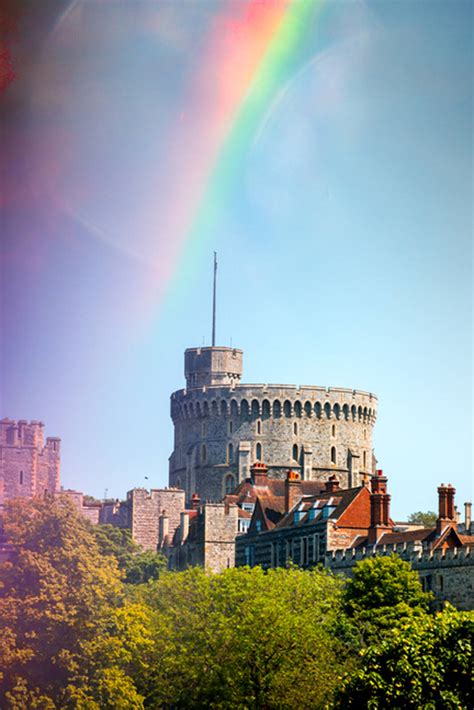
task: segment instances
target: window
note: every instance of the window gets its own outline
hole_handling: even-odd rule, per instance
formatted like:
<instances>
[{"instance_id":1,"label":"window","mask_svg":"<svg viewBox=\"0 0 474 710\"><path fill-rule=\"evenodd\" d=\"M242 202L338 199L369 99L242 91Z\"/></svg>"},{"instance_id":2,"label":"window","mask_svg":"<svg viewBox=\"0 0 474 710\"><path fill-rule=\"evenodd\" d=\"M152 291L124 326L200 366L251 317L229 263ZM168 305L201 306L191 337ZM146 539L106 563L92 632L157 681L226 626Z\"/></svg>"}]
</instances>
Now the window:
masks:
<instances>
[{"instance_id":1,"label":"window","mask_svg":"<svg viewBox=\"0 0 474 710\"><path fill-rule=\"evenodd\" d=\"M363 466L365 469L366 465L366 451L364 451L363 454Z\"/></svg>"},{"instance_id":2,"label":"window","mask_svg":"<svg viewBox=\"0 0 474 710\"><path fill-rule=\"evenodd\" d=\"M257 461L261 461L262 459L262 445L259 443L257 443L256 446L256 459Z\"/></svg>"},{"instance_id":3,"label":"window","mask_svg":"<svg viewBox=\"0 0 474 710\"><path fill-rule=\"evenodd\" d=\"M244 549L245 565L249 566L253 566L254 562L254 547L252 546L246 546Z\"/></svg>"},{"instance_id":4,"label":"window","mask_svg":"<svg viewBox=\"0 0 474 710\"><path fill-rule=\"evenodd\" d=\"M292 450L292 456L293 460L298 461L298 446L295 444L294 443Z\"/></svg>"},{"instance_id":5,"label":"window","mask_svg":"<svg viewBox=\"0 0 474 710\"><path fill-rule=\"evenodd\" d=\"M238 531L242 533L246 533L248 530L250 522L250 520L248 519L239 518L238 527Z\"/></svg>"},{"instance_id":6,"label":"window","mask_svg":"<svg viewBox=\"0 0 474 710\"><path fill-rule=\"evenodd\" d=\"M298 423L294 421L293 428L294 435L298 435Z\"/></svg>"},{"instance_id":7,"label":"window","mask_svg":"<svg viewBox=\"0 0 474 710\"><path fill-rule=\"evenodd\" d=\"M334 447L331 447L331 463L335 464L336 462L336 447L332 446Z\"/></svg>"},{"instance_id":8,"label":"window","mask_svg":"<svg viewBox=\"0 0 474 710\"><path fill-rule=\"evenodd\" d=\"M259 518L256 522L256 532L261 532L262 528L262 522Z\"/></svg>"},{"instance_id":9,"label":"window","mask_svg":"<svg viewBox=\"0 0 474 710\"><path fill-rule=\"evenodd\" d=\"M228 462L233 464L234 458L233 444L229 443L228 446Z\"/></svg>"},{"instance_id":10,"label":"window","mask_svg":"<svg viewBox=\"0 0 474 710\"><path fill-rule=\"evenodd\" d=\"M207 460L207 449L205 444L202 444L201 450L201 454L202 462L206 462Z\"/></svg>"},{"instance_id":11,"label":"window","mask_svg":"<svg viewBox=\"0 0 474 710\"><path fill-rule=\"evenodd\" d=\"M257 434L261 434L261 422L259 419L256 424L256 428Z\"/></svg>"},{"instance_id":12,"label":"window","mask_svg":"<svg viewBox=\"0 0 474 710\"><path fill-rule=\"evenodd\" d=\"M367 432L365 428L363 432L364 439L368 438L367 437Z\"/></svg>"},{"instance_id":13,"label":"window","mask_svg":"<svg viewBox=\"0 0 474 710\"><path fill-rule=\"evenodd\" d=\"M335 437L336 433L336 427L334 423L331 428L331 433L332 437Z\"/></svg>"},{"instance_id":14,"label":"window","mask_svg":"<svg viewBox=\"0 0 474 710\"><path fill-rule=\"evenodd\" d=\"M313 553L312 558L313 562L318 562L319 560L319 549L320 543L319 538L319 534L315 534L313 537Z\"/></svg>"},{"instance_id":15,"label":"window","mask_svg":"<svg viewBox=\"0 0 474 710\"><path fill-rule=\"evenodd\" d=\"M24 481L24 473L22 469L19 474L19 484L22 485L23 485Z\"/></svg>"},{"instance_id":16,"label":"window","mask_svg":"<svg viewBox=\"0 0 474 710\"><path fill-rule=\"evenodd\" d=\"M229 434L232 434L233 432L233 422L231 421L229 421L228 428Z\"/></svg>"},{"instance_id":17,"label":"window","mask_svg":"<svg viewBox=\"0 0 474 710\"><path fill-rule=\"evenodd\" d=\"M202 437L208 436L207 435L207 422L202 422L201 427L201 433Z\"/></svg>"},{"instance_id":18,"label":"window","mask_svg":"<svg viewBox=\"0 0 474 710\"><path fill-rule=\"evenodd\" d=\"M438 586L440 591L442 591L444 587L444 579L442 575L439 575L438 578Z\"/></svg>"},{"instance_id":19,"label":"window","mask_svg":"<svg viewBox=\"0 0 474 710\"><path fill-rule=\"evenodd\" d=\"M300 552L300 564L303 565L307 565L308 561L308 539L309 538L305 537L301 539L300 543L301 547Z\"/></svg>"},{"instance_id":20,"label":"window","mask_svg":"<svg viewBox=\"0 0 474 710\"><path fill-rule=\"evenodd\" d=\"M235 479L233 475L232 474L228 474L225 479L224 484L224 491L226 495L232 493L235 487Z\"/></svg>"}]
</instances>

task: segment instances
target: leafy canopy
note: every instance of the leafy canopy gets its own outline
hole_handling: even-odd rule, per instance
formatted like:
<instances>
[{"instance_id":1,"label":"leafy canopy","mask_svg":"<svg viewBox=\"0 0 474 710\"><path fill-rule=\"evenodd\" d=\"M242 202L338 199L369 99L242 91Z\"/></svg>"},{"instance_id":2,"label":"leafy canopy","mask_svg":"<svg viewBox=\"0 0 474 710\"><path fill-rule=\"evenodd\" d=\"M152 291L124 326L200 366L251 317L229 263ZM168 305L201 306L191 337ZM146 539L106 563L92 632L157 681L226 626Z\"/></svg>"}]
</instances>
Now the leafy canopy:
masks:
<instances>
[{"instance_id":1,"label":"leafy canopy","mask_svg":"<svg viewBox=\"0 0 474 710\"><path fill-rule=\"evenodd\" d=\"M157 552L146 550L133 541L130 530L108 525L94 525L92 531L102 555L112 555L117 561L120 570L124 571L124 582L132 584L139 584L158 579L161 573L166 569L167 565L165 557Z\"/></svg>"},{"instance_id":2,"label":"leafy canopy","mask_svg":"<svg viewBox=\"0 0 474 710\"><path fill-rule=\"evenodd\" d=\"M427 528L436 526L437 514L432 511L421 512L423 511L418 511L409 515L408 522L413 523L421 524Z\"/></svg>"}]
</instances>

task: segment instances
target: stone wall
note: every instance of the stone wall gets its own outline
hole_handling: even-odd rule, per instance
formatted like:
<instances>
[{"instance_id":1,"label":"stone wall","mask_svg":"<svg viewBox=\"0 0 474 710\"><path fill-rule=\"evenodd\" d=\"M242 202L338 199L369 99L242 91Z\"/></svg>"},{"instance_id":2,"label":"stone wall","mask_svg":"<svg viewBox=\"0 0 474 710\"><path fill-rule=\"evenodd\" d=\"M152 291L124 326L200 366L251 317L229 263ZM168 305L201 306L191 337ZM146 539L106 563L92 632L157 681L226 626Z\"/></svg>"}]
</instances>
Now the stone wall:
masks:
<instances>
[{"instance_id":1,"label":"stone wall","mask_svg":"<svg viewBox=\"0 0 474 710\"><path fill-rule=\"evenodd\" d=\"M350 389L275 385L248 385L238 384L234 386L207 386L174 392L171 398L171 414L175 429L174 450L170 458L169 485L185 488L187 501L195 491L204 499L218 501L229 490L232 482L237 483L249 476L249 467L255 460L263 460L268 467L270 476L283 477L288 468L298 471L303 479L325 480L335 472L343 488L359 485L364 473L373 473L372 433L377 414L377 399L375 395Z\"/></svg>"},{"instance_id":2,"label":"stone wall","mask_svg":"<svg viewBox=\"0 0 474 710\"><path fill-rule=\"evenodd\" d=\"M29 498L37 495L54 494L58 492L60 487L60 439L49 436L44 444L44 426L42 422L33 421L29 423L24 420L15 421L3 418L0 422L0 506L10 499L18 497Z\"/></svg>"},{"instance_id":3,"label":"stone wall","mask_svg":"<svg viewBox=\"0 0 474 710\"><path fill-rule=\"evenodd\" d=\"M204 507L204 563L205 567L213 572L219 572L235 565L235 540L238 530L238 508L236 505L218 504L206 504Z\"/></svg>"},{"instance_id":4,"label":"stone wall","mask_svg":"<svg viewBox=\"0 0 474 710\"><path fill-rule=\"evenodd\" d=\"M127 503L129 510L128 514L129 524L134 541L146 549L157 550L159 539L159 519L161 514L165 513L169 521L169 532L171 539L180 524L180 515L185 507L185 494L183 490L170 488L164 489L152 489L148 491L142 488L137 488L127 493Z\"/></svg>"},{"instance_id":5,"label":"stone wall","mask_svg":"<svg viewBox=\"0 0 474 710\"><path fill-rule=\"evenodd\" d=\"M424 553L416 550L416 544L408 544L397 547L388 546L384 548L367 551L363 550L339 550L326 554L325 564L335 572L351 575L353 568L357 561L376 555L389 555L395 553L411 564L412 568L417 571L425 591L430 591L435 595L434 608L441 608L446 600L461 610L474 610L474 563L473 546L462 549L454 548L445 551L437 550L431 553Z\"/></svg>"}]
</instances>

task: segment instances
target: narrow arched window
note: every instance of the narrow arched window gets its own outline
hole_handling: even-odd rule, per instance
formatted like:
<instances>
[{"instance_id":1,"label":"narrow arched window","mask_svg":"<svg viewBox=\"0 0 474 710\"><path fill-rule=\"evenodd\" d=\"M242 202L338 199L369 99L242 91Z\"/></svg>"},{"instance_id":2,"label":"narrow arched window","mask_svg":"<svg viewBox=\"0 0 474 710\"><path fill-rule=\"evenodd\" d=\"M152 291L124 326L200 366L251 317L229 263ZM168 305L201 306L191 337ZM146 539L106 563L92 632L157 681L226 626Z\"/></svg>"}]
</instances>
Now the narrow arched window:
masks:
<instances>
[{"instance_id":1,"label":"narrow arched window","mask_svg":"<svg viewBox=\"0 0 474 710\"><path fill-rule=\"evenodd\" d=\"M233 475L232 474L228 474L225 478L224 483L224 492L226 495L232 493L235 487L235 479Z\"/></svg>"},{"instance_id":2,"label":"narrow arched window","mask_svg":"<svg viewBox=\"0 0 474 710\"><path fill-rule=\"evenodd\" d=\"M230 421L229 422L228 428L229 434L232 434L233 432L233 423L234 422Z\"/></svg>"},{"instance_id":3,"label":"narrow arched window","mask_svg":"<svg viewBox=\"0 0 474 710\"><path fill-rule=\"evenodd\" d=\"M261 434L261 422L262 421L258 420L256 426L256 428L257 434Z\"/></svg>"},{"instance_id":4,"label":"narrow arched window","mask_svg":"<svg viewBox=\"0 0 474 710\"><path fill-rule=\"evenodd\" d=\"M332 446L334 447L331 447L331 461L334 465L336 462L336 447Z\"/></svg>"},{"instance_id":5,"label":"narrow arched window","mask_svg":"<svg viewBox=\"0 0 474 710\"><path fill-rule=\"evenodd\" d=\"M294 435L297 435L298 433L298 426L297 422L294 422L293 427Z\"/></svg>"},{"instance_id":6,"label":"narrow arched window","mask_svg":"<svg viewBox=\"0 0 474 710\"><path fill-rule=\"evenodd\" d=\"M234 457L233 444L231 443L229 443L228 448L228 461L229 463L233 463Z\"/></svg>"},{"instance_id":7,"label":"narrow arched window","mask_svg":"<svg viewBox=\"0 0 474 710\"><path fill-rule=\"evenodd\" d=\"M331 433L332 437L335 437L336 433L336 427L333 423L331 430Z\"/></svg>"},{"instance_id":8,"label":"narrow arched window","mask_svg":"<svg viewBox=\"0 0 474 710\"><path fill-rule=\"evenodd\" d=\"M295 444L292 449L292 456L293 460L297 461L298 459L298 446Z\"/></svg>"},{"instance_id":9,"label":"narrow arched window","mask_svg":"<svg viewBox=\"0 0 474 710\"><path fill-rule=\"evenodd\" d=\"M21 470L19 474L19 484L22 485L23 485L24 481L24 472Z\"/></svg>"},{"instance_id":10,"label":"narrow arched window","mask_svg":"<svg viewBox=\"0 0 474 710\"><path fill-rule=\"evenodd\" d=\"M256 446L256 460L261 461L262 459L262 447L261 443L257 443Z\"/></svg>"},{"instance_id":11,"label":"narrow arched window","mask_svg":"<svg viewBox=\"0 0 474 710\"><path fill-rule=\"evenodd\" d=\"M363 465L365 469L367 461L366 451L364 451L363 454Z\"/></svg>"},{"instance_id":12,"label":"narrow arched window","mask_svg":"<svg viewBox=\"0 0 474 710\"><path fill-rule=\"evenodd\" d=\"M206 462L207 458L207 449L205 444L203 444L201 450L201 454L202 462Z\"/></svg>"}]
</instances>

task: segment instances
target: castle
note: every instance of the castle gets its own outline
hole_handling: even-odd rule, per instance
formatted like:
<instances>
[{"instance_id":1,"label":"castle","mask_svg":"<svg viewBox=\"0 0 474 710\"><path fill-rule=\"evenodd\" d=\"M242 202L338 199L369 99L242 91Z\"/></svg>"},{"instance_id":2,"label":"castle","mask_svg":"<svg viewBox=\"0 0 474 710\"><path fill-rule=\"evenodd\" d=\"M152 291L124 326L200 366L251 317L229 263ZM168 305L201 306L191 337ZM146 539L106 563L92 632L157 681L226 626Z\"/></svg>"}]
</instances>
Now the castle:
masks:
<instances>
[{"instance_id":1,"label":"castle","mask_svg":"<svg viewBox=\"0 0 474 710\"><path fill-rule=\"evenodd\" d=\"M374 471L375 465L372 449L372 433L377 414L377 397L373 394L352 389L270 384L241 384L243 353L237 349L216 346L187 349L185 353L186 388L171 394L171 415L174 426L174 447L169 466L169 486L185 489L187 502L195 492L204 500L220 500L249 476L251 463L264 460L272 478L283 478L290 467L305 480L325 480L336 473L344 488L357 485Z\"/></svg>"},{"instance_id":2,"label":"castle","mask_svg":"<svg viewBox=\"0 0 474 710\"><path fill-rule=\"evenodd\" d=\"M29 498L40 495L58 493L60 488L60 439L56 437L49 437L44 442L44 423L37 421L28 422L24 420L15 421L5 418L0 421L0 507L6 501L12 498Z\"/></svg>"},{"instance_id":3,"label":"castle","mask_svg":"<svg viewBox=\"0 0 474 710\"><path fill-rule=\"evenodd\" d=\"M169 488L129 490L125 501L88 502L80 492L59 489L60 439L51 436L44 442L43 423L6 420L0 421L0 506L10 498L65 493L91 523L107 523L130 529L134 540L146 549L163 551L172 570L198 564L217 572L229 566L258 564L265 568L294 563L306 568L321 563L337 572L350 574L355 563L366 556L395 553L410 561L426 588L434 591L438 605L447 600L464 609L474 608L474 558L471 554L473 534L468 503L464 528L459 526L454 506L454 488L439 487L439 512L436 528L396 523L390 518L387 480L377 468L372 448L372 434L377 414L377 398L374 394L348 389L305 386L241 384L243 354L241 350L214 346L188 349L185 353L186 388L171 394L171 415L174 426L174 448L169 461ZM9 553L0 546L0 559Z\"/></svg>"}]
</instances>

